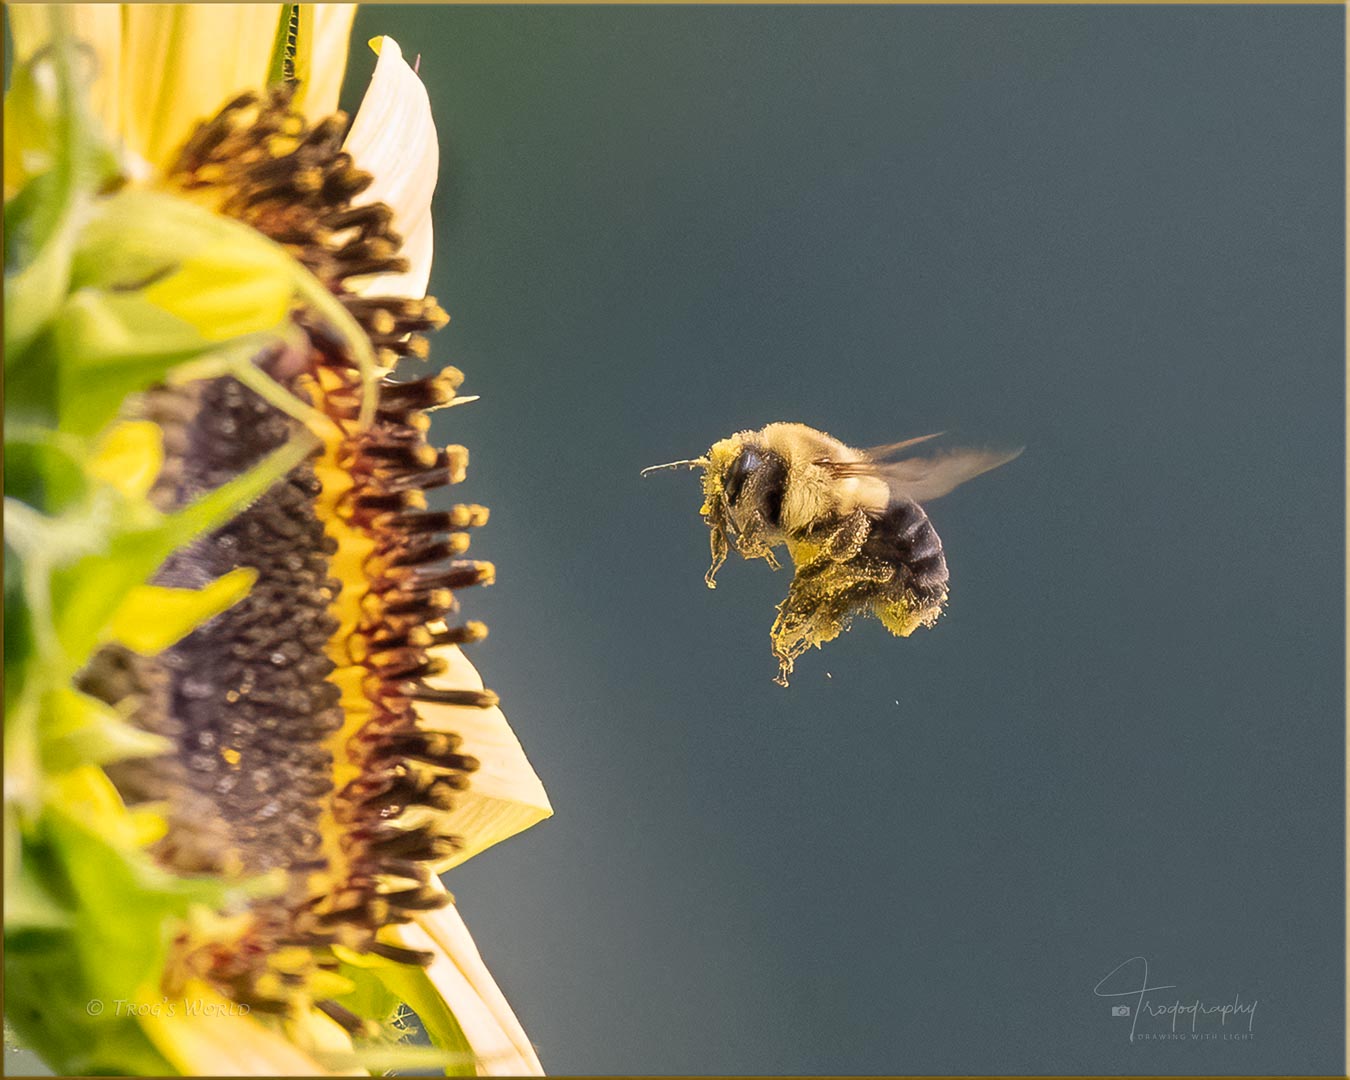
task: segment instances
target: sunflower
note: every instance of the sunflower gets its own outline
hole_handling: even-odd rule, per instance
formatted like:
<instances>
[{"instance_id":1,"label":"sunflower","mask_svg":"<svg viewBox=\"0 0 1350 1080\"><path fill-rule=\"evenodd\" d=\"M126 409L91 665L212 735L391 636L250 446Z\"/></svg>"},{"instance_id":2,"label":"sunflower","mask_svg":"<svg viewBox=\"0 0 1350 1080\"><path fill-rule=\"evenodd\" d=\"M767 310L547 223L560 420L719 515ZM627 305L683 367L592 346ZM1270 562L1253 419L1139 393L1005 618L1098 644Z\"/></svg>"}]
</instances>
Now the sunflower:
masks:
<instances>
[{"instance_id":1,"label":"sunflower","mask_svg":"<svg viewBox=\"0 0 1350 1080\"><path fill-rule=\"evenodd\" d=\"M74 5L9 8L17 61L5 103L6 623L5 840L7 1013L21 1036L61 1071L145 1073L324 1074L433 1063L452 1073L536 1073L540 1062L466 932L439 874L552 813L544 792L498 706L460 648L486 636L482 623L461 617L460 593L493 580L491 564L462 558L487 509L437 498L466 475L466 448L429 443L429 411L465 403L457 368L416 374L446 313L427 295L438 145L426 91L392 38L375 39L376 73L353 122L337 111L352 5ZM407 1046L406 1011L415 1012L434 1047Z\"/></svg>"}]
</instances>

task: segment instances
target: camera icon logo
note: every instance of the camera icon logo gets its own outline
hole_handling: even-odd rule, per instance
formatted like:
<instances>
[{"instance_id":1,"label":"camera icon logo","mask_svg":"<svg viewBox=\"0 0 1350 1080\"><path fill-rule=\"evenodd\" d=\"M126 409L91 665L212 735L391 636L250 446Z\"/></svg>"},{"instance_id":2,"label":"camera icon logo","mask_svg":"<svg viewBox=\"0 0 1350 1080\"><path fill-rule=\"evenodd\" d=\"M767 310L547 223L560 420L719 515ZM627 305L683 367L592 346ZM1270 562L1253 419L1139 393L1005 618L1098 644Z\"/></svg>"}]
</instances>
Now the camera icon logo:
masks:
<instances>
[{"instance_id":1,"label":"camera icon logo","mask_svg":"<svg viewBox=\"0 0 1350 1080\"><path fill-rule=\"evenodd\" d=\"M1130 1016L1130 1006L1122 1004L1120 1005L1115 1005L1111 1007L1111 1017L1126 1017Z\"/></svg>"}]
</instances>

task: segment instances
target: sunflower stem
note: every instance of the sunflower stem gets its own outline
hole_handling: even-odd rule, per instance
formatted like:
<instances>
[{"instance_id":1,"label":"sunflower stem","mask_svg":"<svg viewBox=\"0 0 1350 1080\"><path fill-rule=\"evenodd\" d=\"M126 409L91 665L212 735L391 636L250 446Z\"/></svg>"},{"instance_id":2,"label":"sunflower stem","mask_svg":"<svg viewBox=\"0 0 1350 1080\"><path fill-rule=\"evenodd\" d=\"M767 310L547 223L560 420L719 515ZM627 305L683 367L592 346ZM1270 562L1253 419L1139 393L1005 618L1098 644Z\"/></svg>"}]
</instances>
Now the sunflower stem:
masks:
<instances>
[{"instance_id":1,"label":"sunflower stem","mask_svg":"<svg viewBox=\"0 0 1350 1080\"><path fill-rule=\"evenodd\" d=\"M343 434L334 422L320 410L305 402L262 370L250 359L242 359L231 363L229 370L234 377L274 407L304 424L308 429L321 438L340 439Z\"/></svg>"}]
</instances>

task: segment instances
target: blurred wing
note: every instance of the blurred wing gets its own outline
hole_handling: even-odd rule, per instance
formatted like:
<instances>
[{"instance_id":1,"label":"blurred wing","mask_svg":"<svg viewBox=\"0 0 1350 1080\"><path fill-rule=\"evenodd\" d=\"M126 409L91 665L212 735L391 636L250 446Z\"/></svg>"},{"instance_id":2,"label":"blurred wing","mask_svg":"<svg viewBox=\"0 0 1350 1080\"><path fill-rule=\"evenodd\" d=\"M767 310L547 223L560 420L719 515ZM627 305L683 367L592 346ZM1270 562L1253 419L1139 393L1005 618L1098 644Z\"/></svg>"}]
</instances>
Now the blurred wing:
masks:
<instances>
[{"instance_id":1,"label":"blurred wing","mask_svg":"<svg viewBox=\"0 0 1350 1080\"><path fill-rule=\"evenodd\" d=\"M867 476L880 478L888 484L893 496L902 496L921 503L941 497L968 480L1008 462L1019 456L1023 448L1010 451L955 449L930 457L913 457L890 463L867 460L852 462L834 462L826 460L819 462L836 478ZM922 440L910 440L911 444ZM868 451L869 456L877 451Z\"/></svg>"},{"instance_id":2,"label":"blurred wing","mask_svg":"<svg viewBox=\"0 0 1350 1080\"><path fill-rule=\"evenodd\" d=\"M901 450L938 437L944 433L938 432L889 444L885 444L865 449L861 452L869 461L876 462L882 461L892 456Z\"/></svg>"}]
</instances>

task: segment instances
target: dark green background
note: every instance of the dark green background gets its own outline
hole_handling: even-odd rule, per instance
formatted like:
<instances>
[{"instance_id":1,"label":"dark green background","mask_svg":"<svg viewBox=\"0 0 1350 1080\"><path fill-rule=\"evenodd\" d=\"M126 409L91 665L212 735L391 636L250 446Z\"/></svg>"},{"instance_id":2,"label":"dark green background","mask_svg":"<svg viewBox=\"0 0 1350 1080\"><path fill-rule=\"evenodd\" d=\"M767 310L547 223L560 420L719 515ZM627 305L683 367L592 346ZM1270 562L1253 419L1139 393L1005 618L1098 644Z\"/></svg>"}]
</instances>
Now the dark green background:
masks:
<instances>
[{"instance_id":1,"label":"dark green background","mask_svg":"<svg viewBox=\"0 0 1350 1080\"><path fill-rule=\"evenodd\" d=\"M468 603L494 632L473 654L548 785L558 816L448 876L467 921L551 1072L1341 1073L1343 1061L1343 189L1343 11L1332 8L374 8L361 11L355 41L386 31L421 60L443 143L434 291L455 320L434 344L483 401L440 418L437 433L472 447L471 479L456 495L493 506L474 552L499 564L499 584ZM639 481L640 466L695 454L732 430L800 419L862 446L943 428L972 443L1027 444L1023 458L932 507L953 570L950 611L936 629L899 642L871 623L803 659L789 691L773 685L767 631L788 577L736 560L710 594L696 478L679 472ZM1134 1043L1093 986L1135 954L1183 1001L1258 1000L1250 1042ZM357 49L348 90L359 92L372 62Z\"/></svg>"},{"instance_id":2,"label":"dark green background","mask_svg":"<svg viewBox=\"0 0 1350 1080\"><path fill-rule=\"evenodd\" d=\"M435 344L483 401L442 418L436 431L472 447L471 478L458 494L494 508L474 551L499 563L499 584L469 603L494 631L473 653L549 787L558 816L448 876L472 930L551 1072L1342 1072L1343 1057L1343 11L1332 8L379 8L362 10L355 40L387 31L420 60L443 140L434 289L455 320ZM790 690L773 686L767 631L787 577L737 560L710 594L696 478L679 472L639 481L640 466L695 454L732 430L797 418L863 446L943 428L972 443L1026 443L1024 457L932 507L953 571L950 611L936 629L899 642L871 623L803 659ZM1184 1001L1258 1000L1251 1042L1135 1043L1093 986L1135 954ZM348 89L359 91L371 62L359 48Z\"/></svg>"}]
</instances>

